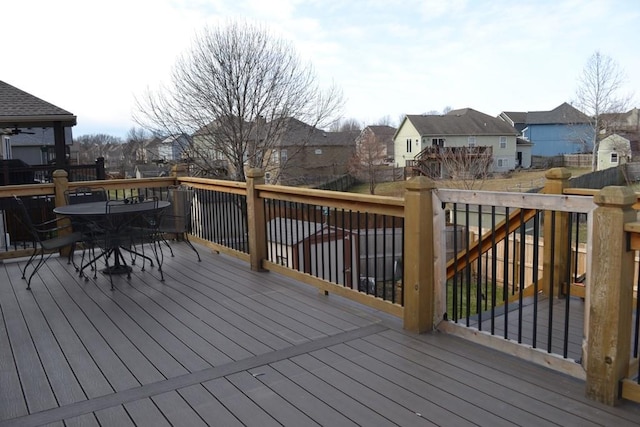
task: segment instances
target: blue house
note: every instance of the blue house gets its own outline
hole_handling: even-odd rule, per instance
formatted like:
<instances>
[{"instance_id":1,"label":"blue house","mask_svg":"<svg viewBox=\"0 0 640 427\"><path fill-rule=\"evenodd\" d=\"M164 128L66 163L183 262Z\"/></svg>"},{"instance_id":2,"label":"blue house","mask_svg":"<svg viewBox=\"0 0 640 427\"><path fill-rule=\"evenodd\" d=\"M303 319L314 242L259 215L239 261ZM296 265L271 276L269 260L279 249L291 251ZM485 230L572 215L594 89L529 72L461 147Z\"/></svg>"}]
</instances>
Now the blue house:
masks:
<instances>
[{"instance_id":1,"label":"blue house","mask_svg":"<svg viewBox=\"0 0 640 427\"><path fill-rule=\"evenodd\" d=\"M563 154L588 153L592 152L593 138L593 130L590 118L582 112L565 102L551 111L517 112L502 112L499 117L516 128L521 133L520 137L532 143L532 155L541 156L553 156Z\"/></svg>"}]
</instances>

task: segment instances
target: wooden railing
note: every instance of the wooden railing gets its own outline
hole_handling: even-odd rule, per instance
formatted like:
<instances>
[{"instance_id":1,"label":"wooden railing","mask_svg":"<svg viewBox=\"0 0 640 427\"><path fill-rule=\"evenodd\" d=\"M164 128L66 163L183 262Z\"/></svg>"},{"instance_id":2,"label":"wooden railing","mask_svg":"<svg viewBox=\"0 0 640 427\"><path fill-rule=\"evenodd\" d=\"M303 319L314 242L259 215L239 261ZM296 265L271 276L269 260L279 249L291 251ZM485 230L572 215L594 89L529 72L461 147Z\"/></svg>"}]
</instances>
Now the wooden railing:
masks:
<instances>
[{"instance_id":1,"label":"wooden railing","mask_svg":"<svg viewBox=\"0 0 640 427\"><path fill-rule=\"evenodd\" d=\"M544 218L544 233L553 243L544 245L542 277L535 283L519 286L518 293L532 295L530 285L551 299L563 297L558 286L569 275L571 256L566 250L571 211L588 215L587 271L583 355L577 367L584 370L588 396L611 405L620 397L618 390L620 382L627 377L630 365L631 321L633 254L629 250L624 227L635 220L635 212L632 207L639 198L630 190L619 187L606 188L594 195L566 195L569 175L564 169L548 171L544 195L505 194L436 190L434 182L423 176L407 181L404 198L371 196L270 185L264 184L264 174L259 170L247 170L247 183L242 183L178 176L137 180L117 180L68 183L65 171L56 171L53 184L10 186L0 188L0 197L25 196L53 197L56 205L64 204L64 190L78 185L99 186L118 195L138 191L158 191L161 195L170 186L180 184L193 187L201 201L194 204L193 239L215 250L245 259L255 271L274 271L312 285L326 293L331 292L376 308L401 318L406 329L418 333L447 328L448 322L441 314L447 310L446 292L448 272L445 255L446 203L510 206L513 210L509 221L493 228L503 230L491 239L500 241L531 218L531 211L556 211L553 217ZM327 226L335 227L337 218L345 211L350 222L365 214L402 220L402 298L394 300L359 290L278 261L270 252L269 219L299 205L312 206L329 218ZM490 248L487 238L481 236L476 245L464 250L477 253L479 260ZM450 268L466 269L472 262L468 256L456 252ZM231 221L232 229L217 233L214 229ZM518 351L506 350L531 358L531 353L524 353L522 345ZM269 211L273 205L284 206L275 211ZM489 344L505 349L494 340ZM551 360L549 355L541 363Z\"/></svg>"}]
</instances>

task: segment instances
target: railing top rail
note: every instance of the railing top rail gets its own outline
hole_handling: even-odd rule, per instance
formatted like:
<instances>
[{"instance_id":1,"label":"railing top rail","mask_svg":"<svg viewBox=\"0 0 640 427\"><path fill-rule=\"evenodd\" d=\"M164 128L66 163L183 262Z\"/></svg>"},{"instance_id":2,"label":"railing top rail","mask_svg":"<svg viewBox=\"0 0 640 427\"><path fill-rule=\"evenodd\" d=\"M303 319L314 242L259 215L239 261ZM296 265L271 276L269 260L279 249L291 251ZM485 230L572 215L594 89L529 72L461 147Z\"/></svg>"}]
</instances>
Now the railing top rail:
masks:
<instances>
[{"instance_id":1,"label":"railing top rail","mask_svg":"<svg viewBox=\"0 0 640 427\"><path fill-rule=\"evenodd\" d=\"M440 201L448 203L456 203L502 207L532 209L549 210L582 213L590 213L596 206L591 197L586 197L566 195L543 194L533 193L518 193L464 190L444 189L437 189L435 192Z\"/></svg>"},{"instance_id":2,"label":"railing top rail","mask_svg":"<svg viewBox=\"0 0 640 427\"><path fill-rule=\"evenodd\" d=\"M98 186L104 188L107 190L113 189L132 188L140 188L163 187L173 185L176 183L175 178L171 177L160 177L158 178L124 179L100 180L72 182L67 183L69 188Z\"/></svg>"},{"instance_id":3,"label":"railing top rail","mask_svg":"<svg viewBox=\"0 0 640 427\"><path fill-rule=\"evenodd\" d=\"M246 182L242 182L207 178L187 177L178 177L176 179L179 184L186 184L194 188L224 192L243 195L246 194Z\"/></svg>"},{"instance_id":4,"label":"railing top rail","mask_svg":"<svg viewBox=\"0 0 640 427\"><path fill-rule=\"evenodd\" d=\"M264 184L255 186L261 198L280 200L292 202L306 203L335 208L383 214L399 217L404 217L404 199L400 198L384 196L369 195L322 190Z\"/></svg>"},{"instance_id":5,"label":"railing top rail","mask_svg":"<svg viewBox=\"0 0 640 427\"><path fill-rule=\"evenodd\" d=\"M12 185L0 186L0 198L7 197L12 197L13 195L22 196L32 196L53 195L55 192L53 183L45 183L43 184L26 184Z\"/></svg>"}]
</instances>

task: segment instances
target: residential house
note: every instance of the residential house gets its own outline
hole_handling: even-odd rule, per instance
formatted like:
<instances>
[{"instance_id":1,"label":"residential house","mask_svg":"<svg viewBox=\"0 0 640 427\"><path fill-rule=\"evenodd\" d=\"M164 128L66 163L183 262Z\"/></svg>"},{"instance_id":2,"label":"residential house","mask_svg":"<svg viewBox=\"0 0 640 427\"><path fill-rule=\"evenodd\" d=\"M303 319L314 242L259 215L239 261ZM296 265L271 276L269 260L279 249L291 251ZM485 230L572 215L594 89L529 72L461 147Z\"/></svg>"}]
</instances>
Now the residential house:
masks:
<instances>
[{"instance_id":1,"label":"residential house","mask_svg":"<svg viewBox=\"0 0 640 427\"><path fill-rule=\"evenodd\" d=\"M396 128L386 125L369 125L362 130L360 134L356 139L356 146L369 138L373 138L376 144L380 144L380 164L394 164L394 136L397 130Z\"/></svg>"},{"instance_id":2,"label":"residential house","mask_svg":"<svg viewBox=\"0 0 640 427\"><path fill-rule=\"evenodd\" d=\"M640 147L640 135L637 133L624 133L613 133L601 140L599 144L598 151L597 170L602 170L617 166L637 159L639 153L638 150Z\"/></svg>"},{"instance_id":3,"label":"residential house","mask_svg":"<svg viewBox=\"0 0 640 427\"><path fill-rule=\"evenodd\" d=\"M19 159L30 165L37 165L53 163L57 152L65 152L65 158L56 163L61 165L77 160L77 151L73 145L72 126L76 126L76 116L63 109L0 80L0 138L2 143L0 155L5 159Z\"/></svg>"},{"instance_id":4,"label":"residential house","mask_svg":"<svg viewBox=\"0 0 640 427\"><path fill-rule=\"evenodd\" d=\"M285 185L312 185L325 182L348 173L348 163L354 152L355 141L360 131L329 132L314 127L293 118L286 118L286 123L273 147L271 155L267 158L265 167L267 178L272 179L272 183L276 182Z\"/></svg>"},{"instance_id":5,"label":"residential house","mask_svg":"<svg viewBox=\"0 0 640 427\"><path fill-rule=\"evenodd\" d=\"M154 164L135 164L135 170L134 175L136 179L147 178L168 176L170 173L170 169L164 165Z\"/></svg>"},{"instance_id":6,"label":"residential house","mask_svg":"<svg viewBox=\"0 0 640 427\"><path fill-rule=\"evenodd\" d=\"M424 150L434 150L438 152L465 151L471 154L476 153L492 156L492 162L489 166L490 172L503 172L511 170L517 167L516 158L517 149L516 138L518 132L513 126L499 119L469 108L450 111L442 115L406 115L394 136L394 160L397 167L405 167L415 161Z\"/></svg>"},{"instance_id":7,"label":"residential house","mask_svg":"<svg viewBox=\"0 0 640 427\"><path fill-rule=\"evenodd\" d=\"M197 174L203 176L224 178L235 175L235 171L233 168L234 163L229 160L221 150L217 149L215 142L217 137L216 134L218 123L214 121L196 131L191 137L192 143L191 147L188 153L189 158L199 170Z\"/></svg>"},{"instance_id":8,"label":"residential house","mask_svg":"<svg viewBox=\"0 0 640 427\"><path fill-rule=\"evenodd\" d=\"M335 132L327 132L291 117L278 119L268 122L262 118L254 122L245 122L245 134L237 136L245 138L246 148L244 154L245 164L249 158L249 151L252 147L256 148L256 155L261 157L267 183L277 183L289 185L310 185L319 183L347 173L349 160L353 154L356 138L359 132L355 131ZM228 159L220 149L216 148L215 140L218 132L220 138L229 139L222 124L222 130L218 131L216 120L192 134L192 149L195 154L194 160L207 176L239 176L235 168L237 162Z\"/></svg>"},{"instance_id":9,"label":"residential house","mask_svg":"<svg viewBox=\"0 0 640 427\"><path fill-rule=\"evenodd\" d=\"M130 152L133 158L131 163L138 164L148 164L153 162L157 163L160 159L159 154L159 147L163 140L163 138L157 137L153 137L145 140L135 141L128 142L131 146Z\"/></svg>"},{"instance_id":10,"label":"residential house","mask_svg":"<svg viewBox=\"0 0 640 427\"><path fill-rule=\"evenodd\" d=\"M167 137L158 144L158 159L170 163L181 161L184 157L190 146L191 138L185 134L173 135Z\"/></svg>"},{"instance_id":11,"label":"residential house","mask_svg":"<svg viewBox=\"0 0 640 427\"><path fill-rule=\"evenodd\" d=\"M593 130L590 118L579 110L565 102L554 109L549 111L517 112L503 111L498 117L520 131L519 137L523 140L532 143L531 151L534 156L553 156L562 154L587 153L592 151Z\"/></svg>"},{"instance_id":12,"label":"residential house","mask_svg":"<svg viewBox=\"0 0 640 427\"><path fill-rule=\"evenodd\" d=\"M632 109L623 113L612 113L602 114L600 117L600 126L601 132L610 133L617 132L640 133L640 112L637 107Z\"/></svg>"}]
</instances>

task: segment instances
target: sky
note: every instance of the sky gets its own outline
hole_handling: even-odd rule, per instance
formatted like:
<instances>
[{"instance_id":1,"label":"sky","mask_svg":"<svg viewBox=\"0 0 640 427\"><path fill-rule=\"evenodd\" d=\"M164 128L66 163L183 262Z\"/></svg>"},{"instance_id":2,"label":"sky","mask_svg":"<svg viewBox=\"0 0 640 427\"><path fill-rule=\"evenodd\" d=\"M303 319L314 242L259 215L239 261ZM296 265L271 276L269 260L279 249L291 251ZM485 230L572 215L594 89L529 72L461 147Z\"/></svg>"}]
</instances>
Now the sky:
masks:
<instances>
[{"instance_id":1,"label":"sky","mask_svg":"<svg viewBox=\"0 0 640 427\"><path fill-rule=\"evenodd\" d=\"M624 93L634 97L633 107L640 101L640 55L638 51L640 8L639 0L296 0L115 0L103 1L71 0L24 0L3 2L0 41L0 79L76 115L78 124L73 128L74 136L102 133L124 138L132 127L140 127L132 120L136 98L169 83L171 70L179 56L189 50L198 32L236 19L259 24L275 36L290 41L303 61L311 62L321 86L338 85L346 98L342 116L365 125L379 123L385 116L396 126L404 115L468 107L496 117L502 111L549 111L564 102L574 102L579 78L589 57L597 51L612 58L626 76Z\"/></svg>"}]
</instances>

